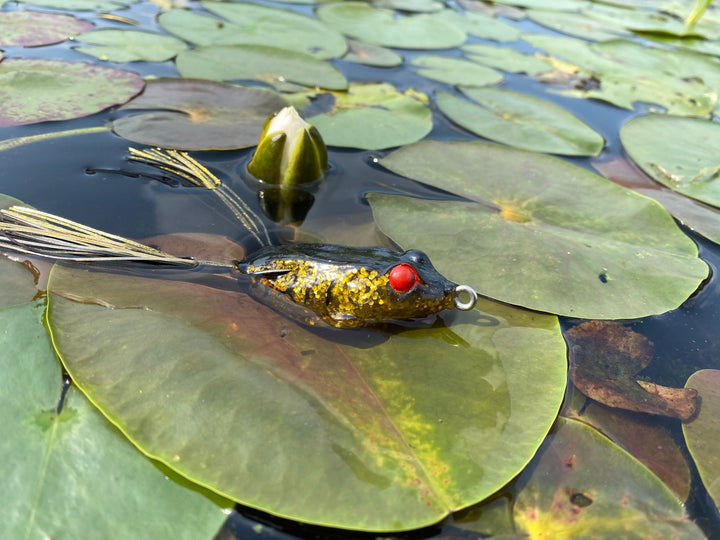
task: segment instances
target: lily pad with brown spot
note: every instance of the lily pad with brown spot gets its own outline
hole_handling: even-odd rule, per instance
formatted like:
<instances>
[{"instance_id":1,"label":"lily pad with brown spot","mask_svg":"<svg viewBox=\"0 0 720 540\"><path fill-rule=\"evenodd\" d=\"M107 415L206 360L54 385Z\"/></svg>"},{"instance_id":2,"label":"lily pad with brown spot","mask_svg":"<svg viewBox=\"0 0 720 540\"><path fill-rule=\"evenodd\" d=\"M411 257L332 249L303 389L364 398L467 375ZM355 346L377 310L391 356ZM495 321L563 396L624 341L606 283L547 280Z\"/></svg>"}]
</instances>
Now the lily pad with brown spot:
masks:
<instances>
[{"instance_id":1,"label":"lily pad with brown spot","mask_svg":"<svg viewBox=\"0 0 720 540\"><path fill-rule=\"evenodd\" d=\"M59 43L73 36L93 29L93 24L70 15L55 13L49 13L30 11L10 11L8 12L0 12L0 46L15 46L32 47Z\"/></svg>"},{"instance_id":2,"label":"lily pad with brown spot","mask_svg":"<svg viewBox=\"0 0 720 540\"><path fill-rule=\"evenodd\" d=\"M13 126L48 121L71 119L86 116L125 102L142 90L145 84L142 78L133 72L94 65L88 63L38 59L10 58L0 62L0 127Z\"/></svg>"},{"instance_id":3,"label":"lily pad with brown spot","mask_svg":"<svg viewBox=\"0 0 720 540\"><path fill-rule=\"evenodd\" d=\"M257 145L266 117L286 105L285 101L272 90L254 87L245 87L212 81L170 78L150 81L144 93L123 107L127 110L155 110L116 119L112 124L113 131L123 137L138 143L169 148L188 150L230 149Z\"/></svg>"},{"instance_id":4,"label":"lily pad with brown spot","mask_svg":"<svg viewBox=\"0 0 720 540\"><path fill-rule=\"evenodd\" d=\"M587 321L565 332L569 344L570 378L578 389L587 396L608 406L639 412L662 415L685 420L693 416L697 407L697 392L687 388L670 388L638 379L636 375L649 364L654 353L653 345L648 339L616 322L606 321Z\"/></svg>"}]
</instances>

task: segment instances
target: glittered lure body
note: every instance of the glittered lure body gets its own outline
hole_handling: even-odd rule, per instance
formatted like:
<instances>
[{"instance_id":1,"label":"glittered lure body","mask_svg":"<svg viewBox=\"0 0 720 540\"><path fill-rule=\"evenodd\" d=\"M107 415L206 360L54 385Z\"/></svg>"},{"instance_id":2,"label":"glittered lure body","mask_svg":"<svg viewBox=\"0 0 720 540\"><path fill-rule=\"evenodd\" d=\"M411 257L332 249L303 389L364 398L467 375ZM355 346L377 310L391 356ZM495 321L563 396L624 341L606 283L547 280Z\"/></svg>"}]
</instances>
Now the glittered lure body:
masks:
<instances>
[{"instance_id":1,"label":"glittered lure body","mask_svg":"<svg viewBox=\"0 0 720 540\"><path fill-rule=\"evenodd\" d=\"M381 247L362 248L323 244L293 244L263 248L237 264L238 271L251 277L253 294L283 314L310 325L328 324L340 328L351 328L400 319L419 318L456 306L457 286L438 273L423 252L416 250L401 252Z\"/></svg>"}]
</instances>

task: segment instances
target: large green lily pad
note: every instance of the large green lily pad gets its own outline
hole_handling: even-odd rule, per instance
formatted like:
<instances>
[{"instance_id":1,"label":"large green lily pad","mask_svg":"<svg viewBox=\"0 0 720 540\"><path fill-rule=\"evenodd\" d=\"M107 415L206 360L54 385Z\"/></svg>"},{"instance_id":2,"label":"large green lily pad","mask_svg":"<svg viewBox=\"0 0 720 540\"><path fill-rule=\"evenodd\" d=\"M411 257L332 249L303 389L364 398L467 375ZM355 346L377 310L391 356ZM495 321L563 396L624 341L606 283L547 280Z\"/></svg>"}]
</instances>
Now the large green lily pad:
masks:
<instances>
[{"instance_id":1,"label":"large green lily pad","mask_svg":"<svg viewBox=\"0 0 720 540\"><path fill-rule=\"evenodd\" d=\"M144 110L155 109L159 110L115 119L112 124L113 131L123 137L138 143L169 148L188 150L228 149L249 147L257 144L266 118L286 105L285 101L273 91L255 87L246 87L211 81L172 78L150 81L142 94L124 106L124 109Z\"/></svg>"},{"instance_id":2,"label":"large green lily pad","mask_svg":"<svg viewBox=\"0 0 720 540\"><path fill-rule=\"evenodd\" d=\"M424 102L428 98L423 94L412 92L400 93L391 84L380 84L351 84L347 93L334 93L334 105L331 111L311 117L311 122L320 132L327 145L367 149L378 149L404 145L421 139L432 130L432 113Z\"/></svg>"},{"instance_id":3,"label":"large green lily pad","mask_svg":"<svg viewBox=\"0 0 720 540\"><path fill-rule=\"evenodd\" d=\"M345 1L325 4L317 9L317 16L328 25L349 36L369 43L389 47L412 49L444 49L456 47L464 43L466 36L465 32L433 13L396 17L393 10L378 9L359 1Z\"/></svg>"},{"instance_id":4,"label":"large green lily pad","mask_svg":"<svg viewBox=\"0 0 720 540\"><path fill-rule=\"evenodd\" d=\"M701 405L697 416L690 422L683 424L683 431L688 449L694 460L703 483L718 508L720 508L720 458L717 451L720 434L720 370L706 369L693 373L686 383L686 387L696 389L701 399Z\"/></svg>"},{"instance_id":5,"label":"large green lily pad","mask_svg":"<svg viewBox=\"0 0 720 540\"><path fill-rule=\"evenodd\" d=\"M53 120L65 120L89 115L114 105L122 104L142 90L145 84L142 78L133 72L98 66L82 62L69 62L57 60L10 58L0 62L0 127L21 125Z\"/></svg>"},{"instance_id":6,"label":"large green lily pad","mask_svg":"<svg viewBox=\"0 0 720 540\"><path fill-rule=\"evenodd\" d=\"M567 110L546 100L511 90L495 88L479 88L461 87L461 91L476 103L465 100L447 92L438 92L436 100L440 110L454 122L478 135L519 148L541 152L570 155L598 155L604 146L604 140L602 136Z\"/></svg>"},{"instance_id":7,"label":"large green lily pad","mask_svg":"<svg viewBox=\"0 0 720 540\"><path fill-rule=\"evenodd\" d=\"M638 461L594 430L580 422L567 419L560 419L556 430L544 444L535 461L535 466L519 477L520 490L515 499L513 514L517 532L535 538L668 538L701 539L705 537L697 526L688 517L681 503L665 485Z\"/></svg>"},{"instance_id":8,"label":"large green lily pad","mask_svg":"<svg viewBox=\"0 0 720 540\"><path fill-rule=\"evenodd\" d=\"M93 25L89 22L78 19L70 15L29 11L14 11L10 12L0 12L0 46L22 46L29 47L47 45L62 42L74 35L92 30Z\"/></svg>"},{"instance_id":9,"label":"large green lily pad","mask_svg":"<svg viewBox=\"0 0 720 540\"><path fill-rule=\"evenodd\" d=\"M411 65L418 67L418 73L431 79L455 85L480 86L497 84L503 81L503 75L494 69L466 60L444 56L430 55L416 57L411 61Z\"/></svg>"},{"instance_id":10,"label":"large green lily pad","mask_svg":"<svg viewBox=\"0 0 720 540\"><path fill-rule=\"evenodd\" d=\"M201 46L254 44L271 46L309 54L319 59L324 59L342 56L347 51L347 45L342 35L317 20L295 12L251 3L232 3L202 2L203 7L223 19L219 19L182 9L173 9L160 15L158 21L165 30L187 41Z\"/></svg>"},{"instance_id":11,"label":"large green lily pad","mask_svg":"<svg viewBox=\"0 0 720 540\"><path fill-rule=\"evenodd\" d=\"M619 107L633 109L635 102L645 102L660 105L668 114L688 116L710 116L718 101L718 92L702 81L698 72L696 76L678 75L646 66L648 61L636 62L633 58L617 59L599 49L599 44L591 45L582 40L566 37L535 34L523 35L523 39L557 57L575 64L576 68L572 77L564 77L570 89L561 93L572 96L605 100ZM570 72L571 67L565 64L562 69Z\"/></svg>"},{"instance_id":12,"label":"large green lily pad","mask_svg":"<svg viewBox=\"0 0 720 540\"><path fill-rule=\"evenodd\" d=\"M330 64L304 53L265 45L236 45L203 47L181 52L176 59L177 69L183 77L223 81L246 80L256 80L270 84L287 81L313 87L318 87L335 90L341 90L347 88L347 81L340 71Z\"/></svg>"},{"instance_id":13,"label":"large green lily pad","mask_svg":"<svg viewBox=\"0 0 720 540\"><path fill-rule=\"evenodd\" d=\"M660 115L647 115L637 117L627 122L620 130L620 136L625 149L635 162L651 177L662 184L680 193L715 206L720 206L720 124L702 119L682 118ZM682 137L668 136L673 133L682 133Z\"/></svg>"},{"instance_id":14,"label":"large green lily pad","mask_svg":"<svg viewBox=\"0 0 720 540\"><path fill-rule=\"evenodd\" d=\"M677 308L707 276L708 268L697 256L696 245L678 229L670 215L657 203L560 159L478 141L460 142L422 141L389 154L379 162L392 171L469 199L469 201L427 200L395 195L370 194L369 199L378 226L401 246L424 249L442 273L457 282L470 284L481 294L513 304L564 315L593 319L636 318Z\"/></svg>"},{"instance_id":15,"label":"large green lily pad","mask_svg":"<svg viewBox=\"0 0 720 540\"><path fill-rule=\"evenodd\" d=\"M486 498L519 472L533 455L555 417L564 392L566 372L565 348L556 318L481 301L477 311L443 316L449 327L409 328L390 334L371 330L334 332L323 337L299 326L240 292L233 278L223 290L193 284L56 267L50 277L48 319L56 349L77 385L142 450L192 480L240 502L282 516L318 524L368 531L392 531L415 528L437 522L451 512Z\"/></svg>"},{"instance_id":16,"label":"large green lily pad","mask_svg":"<svg viewBox=\"0 0 720 540\"><path fill-rule=\"evenodd\" d=\"M571 12L565 13L559 13L555 11L531 9L526 12L528 17L537 23L562 33L578 37L589 40L598 41L616 38L619 35L627 34L628 33L618 21L602 21L594 20L586 15Z\"/></svg>"},{"instance_id":17,"label":"large green lily pad","mask_svg":"<svg viewBox=\"0 0 720 540\"><path fill-rule=\"evenodd\" d=\"M180 40L167 35L144 31L108 28L85 33L78 37L76 41L96 45L98 47L75 47L76 50L100 59L120 63L138 61L163 62L171 59L187 48L186 44Z\"/></svg>"}]
</instances>

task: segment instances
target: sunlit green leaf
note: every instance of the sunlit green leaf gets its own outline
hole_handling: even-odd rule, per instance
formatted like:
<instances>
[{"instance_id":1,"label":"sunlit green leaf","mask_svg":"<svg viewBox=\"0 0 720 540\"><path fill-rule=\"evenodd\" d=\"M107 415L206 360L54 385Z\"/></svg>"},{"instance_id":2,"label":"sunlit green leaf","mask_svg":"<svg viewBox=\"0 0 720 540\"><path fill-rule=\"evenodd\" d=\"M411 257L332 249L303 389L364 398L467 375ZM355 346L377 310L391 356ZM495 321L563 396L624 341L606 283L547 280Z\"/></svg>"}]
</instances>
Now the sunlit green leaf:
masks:
<instances>
[{"instance_id":1,"label":"sunlit green leaf","mask_svg":"<svg viewBox=\"0 0 720 540\"><path fill-rule=\"evenodd\" d=\"M61 398L62 374L41 319L44 311L44 301L0 309L0 365L3 375L0 385L0 468L5 488L0 496L0 518L3 524L3 535L9 538L86 538L90 536L104 538L208 538L219 528L225 516L222 510L202 495L168 480L165 474L138 452L76 389L71 387L65 395L61 412L56 411Z\"/></svg>"},{"instance_id":2,"label":"sunlit green leaf","mask_svg":"<svg viewBox=\"0 0 720 540\"><path fill-rule=\"evenodd\" d=\"M396 173L466 197L471 202L424 200L401 196L373 194L369 197L375 219L382 230L403 247L421 248L429 254L436 267L453 281L472 285L479 293L509 303L544 311L585 318L633 318L667 311L680 305L707 276L708 268L698 257L696 245L679 230L668 213L658 204L559 158L517 150L483 142L451 142L423 141L391 153L379 162Z\"/></svg>"},{"instance_id":3,"label":"sunlit green leaf","mask_svg":"<svg viewBox=\"0 0 720 540\"><path fill-rule=\"evenodd\" d=\"M10 58L0 62L0 127L28 124L51 120L62 120L80 117L95 113L111 106L123 103L142 90L144 83L141 77L133 72L103 67L81 62L69 62L57 60Z\"/></svg>"},{"instance_id":4,"label":"sunlit green leaf","mask_svg":"<svg viewBox=\"0 0 720 540\"><path fill-rule=\"evenodd\" d=\"M720 147L717 143L720 139L720 123L699 119L674 117L662 115L646 115L634 118L621 127L620 136L625 149L635 162L650 176L662 184L678 192L715 206L720 206ZM682 136L673 136L669 134L682 134Z\"/></svg>"},{"instance_id":5,"label":"sunlit green leaf","mask_svg":"<svg viewBox=\"0 0 720 540\"><path fill-rule=\"evenodd\" d=\"M446 83L473 86L480 86L502 83L503 76L500 72L488 67L482 66L466 60L444 56L417 56L411 61L412 65L418 67L418 73L426 77Z\"/></svg>"},{"instance_id":6,"label":"sunlit green leaf","mask_svg":"<svg viewBox=\"0 0 720 540\"><path fill-rule=\"evenodd\" d=\"M355 63L380 67L393 67L402 65L403 61L403 57L399 54L389 49L355 40L348 39L348 53L342 58L344 60Z\"/></svg>"},{"instance_id":7,"label":"sunlit green leaf","mask_svg":"<svg viewBox=\"0 0 720 540\"><path fill-rule=\"evenodd\" d=\"M272 84L279 81L288 81L312 87L316 86L329 89L346 89L347 81L340 71L330 64L304 53L263 45L239 45L235 46L221 46L203 47L181 52L176 59L177 69L183 77L207 79L216 81L255 80Z\"/></svg>"},{"instance_id":8,"label":"sunlit green leaf","mask_svg":"<svg viewBox=\"0 0 720 540\"><path fill-rule=\"evenodd\" d=\"M112 29L103 29L85 33L78 37L77 41L102 46L96 47L74 47L79 51L96 57L102 60L120 63L138 61L163 62L171 59L187 48L186 43L167 35L143 31L118 29Z\"/></svg>"},{"instance_id":9,"label":"sunlit green leaf","mask_svg":"<svg viewBox=\"0 0 720 540\"><path fill-rule=\"evenodd\" d=\"M590 40L598 41L615 38L620 34L628 34L620 22L604 21L594 20L586 15L572 12L566 13L559 13L556 11L540 10L532 9L527 11L528 18L542 25L562 33Z\"/></svg>"},{"instance_id":10,"label":"sunlit green leaf","mask_svg":"<svg viewBox=\"0 0 720 540\"><path fill-rule=\"evenodd\" d=\"M687 447L694 460L703 483L717 506L720 507L720 464L717 453L718 443L720 436L720 370L706 369L692 373L685 386L697 390L701 400L700 410L695 418L691 421L682 425Z\"/></svg>"},{"instance_id":11,"label":"sunlit green leaf","mask_svg":"<svg viewBox=\"0 0 720 540\"><path fill-rule=\"evenodd\" d=\"M660 105L670 114L692 116L709 116L718 103L718 92L702 82L699 78L674 76L663 71L614 59L602 53L586 42L572 38L536 34L538 35L522 35L524 39L554 55L579 67L578 72L566 80L572 89L561 93L577 97L594 98L607 101L619 107L632 109L635 102L646 102Z\"/></svg>"},{"instance_id":12,"label":"sunlit green leaf","mask_svg":"<svg viewBox=\"0 0 720 540\"><path fill-rule=\"evenodd\" d=\"M395 17L394 11L374 8L365 2L353 1L345 1L325 4L317 9L317 16L331 27L351 37L373 44L389 47L412 49L441 49L452 48L460 45L466 40L466 34L454 25L446 22L435 14L424 14Z\"/></svg>"},{"instance_id":13,"label":"sunlit green leaf","mask_svg":"<svg viewBox=\"0 0 720 540\"><path fill-rule=\"evenodd\" d=\"M520 36L519 30L515 26L496 17L477 12L468 11L460 13L452 9L446 9L434 16L437 18L443 20L459 28L469 35L500 42L508 42L517 40Z\"/></svg>"},{"instance_id":14,"label":"sunlit green leaf","mask_svg":"<svg viewBox=\"0 0 720 540\"><path fill-rule=\"evenodd\" d=\"M530 75L535 75L552 70L551 64L544 59L534 56L526 55L509 48L505 48L481 44L474 43L463 46L462 49L467 57L474 62L489 66L504 71L516 73L526 73Z\"/></svg>"},{"instance_id":15,"label":"sunlit green leaf","mask_svg":"<svg viewBox=\"0 0 720 540\"><path fill-rule=\"evenodd\" d=\"M436 0L374 0L373 5L380 8L393 9L411 12L435 12L440 10L444 7L443 3Z\"/></svg>"},{"instance_id":16,"label":"sunlit green leaf","mask_svg":"<svg viewBox=\"0 0 720 540\"><path fill-rule=\"evenodd\" d=\"M171 78L150 81L142 94L124 106L125 109L149 110L156 109L156 111L121 117L113 121L112 128L118 135L138 143L169 148L197 150L242 148L257 145L265 118L286 105L283 99L271 90L254 87L245 87L210 81Z\"/></svg>"},{"instance_id":17,"label":"sunlit green leaf","mask_svg":"<svg viewBox=\"0 0 720 540\"><path fill-rule=\"evenodd\" d=\"M477 311L443 316L450 326L384 331L339 332L323 337L298 326L237 290L234 283L224 288L55 267L50 281L49 320L54 342L74 381L135 444L173 469L199 483L246 504L282 516L325 525L370 531L404 530L430 524L493 493L526 465L553 421L564 392L566 371L565 348L556 318L480 301Z\"/></svg>"},{"instance_id":18,"label":"sunlit green leaf","mask_svg":"<svg viewBox=\"0 0 720 540\"><path fill-rule=\"evenodd\" d=\"M438 92L436 100L441 111L456 123L478 135L519 148L541 152L570 155L598 155L604 146L603 137L567 110L548 101L515 91L495 88L475 88L461 87L462 92L478 104L476 104L446 92Z\"/></svg>"},{"instance_id":19,"label":"sunlit green leaf","mask_svg":"<svg viewBox=\"0 0 720 540\"><path fill-rule=\"evenodd\" d=\"M392 85L384 84L351 84L347 93L334 93L334 106L330 112L314 116L309 120L320 132L327 145L368 149L377 149L403 145L419 140L429 133L432 128L432 116L430 110L423 101L427 97L418 93L400 93Z\"/></svg>"},{"instance_id":20,"label":"sunlit green leaf","mask_svg":"<svg viewBox=\"0 0 720 540\"><path fill-rule=\"evenodd\" d=\"M0 12L0 46L23 46L28 47L45 45L62 42L72 36L92 29L93 25L89 22L78 19L70 15L29 11L13 11L9 12Z\"/></svg>"},{"instance_id":21,"label":"sunlit green leaf","mask_svg":"<svg viewBox=\"0 0 720 540\"><path fill-rule=\"evenodd\" d=\"M557 430L548 438L535 460L535 467L530 468L519 477L519 491L514 500L514 518L517 532L535 538L626 538L645 537L699 539L706 538L698 527L689 519L680 501L646 468L631 456L594 430L580 422L560 418Z\"/></svg>"}]
</instances>

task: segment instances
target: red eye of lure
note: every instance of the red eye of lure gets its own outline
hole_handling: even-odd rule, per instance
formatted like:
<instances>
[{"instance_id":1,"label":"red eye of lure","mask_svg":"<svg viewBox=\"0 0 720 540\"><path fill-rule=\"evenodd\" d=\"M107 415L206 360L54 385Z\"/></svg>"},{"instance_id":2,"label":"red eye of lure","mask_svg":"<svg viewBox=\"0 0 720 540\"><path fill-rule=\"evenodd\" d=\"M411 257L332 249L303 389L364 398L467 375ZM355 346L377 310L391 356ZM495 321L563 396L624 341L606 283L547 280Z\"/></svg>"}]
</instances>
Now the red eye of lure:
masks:
<instances>
[{"instance_id":1,"label":"red eye of lure","mask_svg":"<svg viewBox=\"0 0 720 540\"><path fill-rule=\"evenodd\" d=\"M415 269L410 264L402 263L392 268L389 274L389 283L394 290L398 292L406 292L412 290L419 281L419 277Z\"/></svg>"}]
</instances>

